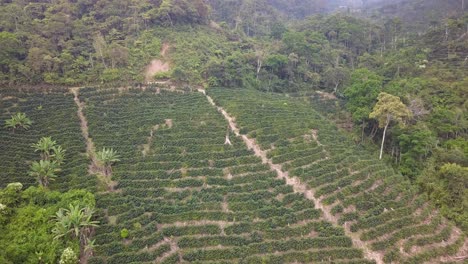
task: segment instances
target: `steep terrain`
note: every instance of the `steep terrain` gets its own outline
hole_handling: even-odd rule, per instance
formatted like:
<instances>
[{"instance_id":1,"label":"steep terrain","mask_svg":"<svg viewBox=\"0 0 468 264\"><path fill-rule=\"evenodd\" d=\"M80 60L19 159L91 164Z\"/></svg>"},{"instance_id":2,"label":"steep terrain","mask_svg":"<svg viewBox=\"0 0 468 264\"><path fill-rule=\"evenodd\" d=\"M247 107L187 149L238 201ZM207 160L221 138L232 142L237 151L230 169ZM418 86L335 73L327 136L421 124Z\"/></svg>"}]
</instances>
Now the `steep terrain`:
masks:
<instances>
[{"instance_id":1,"label":"steep terrain","mask_svg":"<svg viewBox=\"0 0 468 264\"><path fill-rule=\"evenodd\" d=\"M118 181L117 192L99 195L97 203L103 210L102 226L98 229L95 237L97 243L96 256L91 263L122 263L137 262L176 263L181 261L198 262L222 261L226 263L240 262L255 263L262 259L279 263L298 261L305 262L331 260L346 263L366 263L362 250L354 247L351 238L347 237L340 227L322 219L323 212L301 193L297 193L277 172L248 149L240 137L231 132L227 136L231 144L226 144L226 128L228 124L203 95L196 93L169 92L159 88L148 88L144 91L131 89L120 94L115 90L102 91L84 88L81 92L81 99L87 103L86 113L90 126L90 132L98 148L103 146L112 147L122 154L122 160L114 169L113 180ZM130 231L129 238L120 238L120 230L125 228ZM141 147L145 144L149 144L144 155Z\"/></svg>"},{"instance_id":2,"label":"steep terrain","mask_svg":"<svg viewBox=\"0 0 468 264\"><path fill-rule=\"evenodd\" d=\"M423 32L432 26L444 23L447 18L451 18L463 16L468 8L468 3L464 0L446 0L442 1L436 0L407 0L405 1L380 1L372 2L367 5L366 10L374 19L379 20L393 19L396 18L404 23L404 28L409 31L416 31Z\"/></svg>"},{"instance_id":3,"label":"steep terrain","mask_svg":"<svg viewBox=\"0 0 468 264\"><path fill-rule=\"evenodd\" d=\"M357 148L331 124L313 110L308 102L249 90L215 89L195 91L168 91L161 87L147 87L143 89L125 88L113 89L73 88L74 95L67 90L36 92L2 91L2 103L10 103L4 114L21 106L37 123L49 120L49 129L56 125L71 132L56 134L51 130L46 131L69 148L68 164L72 164L57 181L58 186L91 188L96 179L86 173L85 145L78 115L88 123L87 138L92 139L97 150L106 147L115 149L122 157L112 171L113 188L97 193L100 226L95 233L95 253L88 263L220 263L287 263L310 262L345 263L429 263L466 260L467 242L463 233L438 214L423 196L418 196L411 184L372 154ZM15 134L11 131L1 130L8 138L15 137L15 145L5 141L5 147L23 146L16 151L15 162L4 163L3 168L10 174L2 176L2 184L18 180L28 182L22 175L27 166L18 166L18 162L26 162L31 152L28 147L42 131L37 124L31 130Z\"/></svg>"},{"instance_id":4,"label":"steep terrain","mask_svg":"<svg viewBox=\"0 0 468 264\"><path fill-rule=\"evenodd\" d=\"M382 253L384 262L420 263L437 259L448 253L464 258L467 250L467 244L463 233L457 228L449 227L450 231L445 231L450 224L439 215L436 210L426 203L424 198L417 195L411 184L374 156L358 149L331 125L310 108L309 104L276 95L268 95L252 91L221 89L213 89L209 93L217 104L225 106L226 111L236 117L241 133L255 140L267 154L273 163L278 165L291 178L306 185L312 193L318 204L323 204L323 211L331 213L349 234L371 250ZM304 144L304 142L315 142L315 144ZM443 241L448 243L437 244Z\"/></svg>"},{"instance_id":5,"label":"steep terrain","mask_svg":"<svg viewBox=\"0 0 468 264\"><path fill-rule=\"evenodd\" d=\"M18 130L14 131L1 127L0 132L0 144L3 148L0 152L0 187L4 187L11 182L20 182L26 186L35 185L37 180L28 175L29 165L40 157L31 145L35 143L42 137L51 137L66 150L65 159L66 166L62 173L63 177L59 177L57 181L52 183L54 188L65 190L71 188L86 188L93 185L94 176L86 176L86 166L87 160L85 146L81 136L76 106L73 100L73 95L66 89L58 89L38 91L34 89L0 89L0 120L5 120L17 112L24 112L33 122L29 130Z\"/></svg>"}]
</instances>

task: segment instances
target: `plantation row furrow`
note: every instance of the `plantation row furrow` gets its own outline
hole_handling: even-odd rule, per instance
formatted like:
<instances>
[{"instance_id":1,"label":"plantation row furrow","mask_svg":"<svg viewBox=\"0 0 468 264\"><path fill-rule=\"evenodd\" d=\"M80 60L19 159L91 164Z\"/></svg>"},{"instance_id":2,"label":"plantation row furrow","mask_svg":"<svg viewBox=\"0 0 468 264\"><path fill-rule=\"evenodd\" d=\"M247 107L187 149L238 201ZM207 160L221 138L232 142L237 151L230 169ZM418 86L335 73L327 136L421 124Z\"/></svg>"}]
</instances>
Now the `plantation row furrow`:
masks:
<instances>
[{"instance_id":1,"label":"plantation row furrow","mask_svg":"<svg viewBox=\"0 0 468 264\"><path fill-rule=\"evenodd\" d=\"M395 261L412 263L416 260L428 261L441 256L444 249L458 250L463 243L455 239L446 246L432 246L435 253L431 253L430 235L442 228L443 222L437 212L425 206L425 197L419 197L409 182L383 162L358 147L334 126L319 115L309 103L279 95L267 94L249 90L221 89L209 89L208 94L215 103L235 118L240 132L255 140L264 151L268 151L268 157L291 177L295 177L312 190L315 198L326 206L339 223L343 225L350 234L358 232L356 235L362 244L380 256L383 262ZM403 254L396 246L407 242L410 249L419 236L428 237L427 249L422 241L421 254L413 252ZM461 234L455 238L463 240Z\"/></svg>"},{"instance_id":2,"label":"plantation row furrow","mask_svg":"<svg viewBox=\"0 0 468 264\"><path fill-rule=\"evenodd\" d=\"M288 254L287 261L310 259L317 261L339 260L366 263L361 250L353 247L351 239L345 235L344 231L327 222L320 221L323 213L301 194L295 194L292 188L264 163L231 131L227 131L228 124L203 95L192 93L173 93L151 87L145 91L134 89L123 91L113 91L88 88L80 90L80 96L85 104L85 113L89 123L89 132L98 150L104 147L116 149L122 158L113 167L112 181L116 181L116 192L102 193L97 196L101 225L96 231L96 253L89 263L147 263L151 262L170 263L188 262L199 263L238 263L257 256L276 253ZM321 150L300 149L297 157L310 156ZM142 144L149 144L144 155ZM122 238L124 228L129 234ZM281 134L277 133L268 139L273 139Z\"/></svg>"},{"instance_id":3,"label":"plantation row furrow","mask_svg":"<svg viewBox=\"0 0 468 264\"><path fill-rule=\"evenodd\" d=\"M37 183L37 179L28 175L31 163L40 159L40 154L34 151L33 144L43 137L50 137L65 150L64 165L56 180L50 183L52 188L63 190L74 188L96 189L95 178L87 174L87 161L84 141L81 135L79 119L76 114L76 106L68 89L62 89L56 88L49 91L27 90L1 88L0 97L7 99L0 101L0 120L2 120L2 128L0 128L0 159L2 163L0 167L0 188L11 182L20 182L27 187ZM20 112L23 113L33 122L27 130L19 128L14 130L3 127L3 121Z\"/></svg>"},{"instance_id":4,"label":"plantation row furrow","mask_svg":"<svg viewBox=\"0 0 468 264\"><path fill-rule=\"evenodd\" d=\"M235 259L242 259L239 263L262 263L263 260L267 263L295 263L299 262L306 263L310 263L328 261L343 259L349 259L360 258L362 263L374 263L362 260L362 252L353 248L340 248L327 250L305 251L307 250L295 251L289 251L282 254L273 254L269 255L267 250L264 252L257 252L258 255L251 256L247 253L256 253L255 251L243 248L238 249L224 249L202 250L193 251L189 252L184 255L184 260L191 262L212 260Z\"/></svg>"}]
</instances>

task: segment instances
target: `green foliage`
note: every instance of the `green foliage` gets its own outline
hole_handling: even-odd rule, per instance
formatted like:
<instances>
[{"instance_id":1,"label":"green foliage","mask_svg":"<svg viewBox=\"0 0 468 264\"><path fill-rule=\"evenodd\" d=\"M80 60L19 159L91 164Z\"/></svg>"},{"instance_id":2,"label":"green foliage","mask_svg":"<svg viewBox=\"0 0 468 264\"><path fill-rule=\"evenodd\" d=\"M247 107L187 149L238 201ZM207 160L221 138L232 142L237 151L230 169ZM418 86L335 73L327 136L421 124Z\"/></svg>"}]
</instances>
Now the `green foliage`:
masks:
<instances>
[{"instance_id":1,"label":"green foliage","mask_svg":"<svg viewBox=\"0 0 468 264\"><path fill-rule=\"evenodd\" d=\"M384 129L380 153L380 159L382 159L383 152L386 133L388 127L392 121L394 121L401 126L405 126L404 122L412 116L412 114L408 108L401 102L400 98L384 92L381 92L378 96L378 101L375 105L372 112L369 114L369 118L377 119L379 126Z\"/></svg>"},{"instance_id":2,"label":"green foliage","mask_svg":"<svg viewBox=\"0 0 468 264\"><path fill-rule=\"evenodd\" d=\"M8 214L0 216L0 220L4 221L0 226L0 231L2 235L0 238L0 246L2 249L2 256L6 263L54 263L58 262L65 248L69 247L76 253L78 249L78 243L71 241L60 242L53 239L54 235L50 232L55 224L50 220L59 209L65 207L69 204L94 205L94 196L90 193L85 191L77 190L61 193L52 191L48 191L42 188L31 187L23 191L19 188L19 184L12 184L5 188L0 190L0 204L5 204L7 207Z\"/></svg>"},{"instance_id":3,"label":"green foliage","mask_svg":"<svg viewBox=\"0 0 468 264\"><path fill-rule=\"evenodd\" d=\"M0 82L5 83L39 83L73 85L87 83L115 83L119 81L137 81L142 80L144 66L154 57L159 55L161 38L149 35L148 30L155 27L191 26L208 24L211 9L204 1L172 0L132 3L127 1L110 1L99 3L72 2L54 3L33 3L17 1L11 1L0 7L0 14L2 15L0 41L2 48L0 55ZM117 18L124 22L117 22Z\"/></svg>"},{"instance_id":4,"label":"green foliage","mask_svg":"<svg viewBox=\"0 0 468 264\"><path fill-rule=\"evenodd\" d=\"M40 150L36 154L31 146L39 142L41 138L49 137L57 143L55 148L48 151L50 160L59 163L62 171L56 181L50 183L50 189L66 191L72 188L94 188L95 177L87 175L87 159L85 155L85 144L82 138L78 117L76 113L76 105L71 94L68 89L56 88L45 93L40 89L23 89L23 90L4 88L2 92L2 120L9 116L11 112L23 112L32 120L34 120L34 125L28 130L17 129L14 133L6 129L0 129L0 136L3 140L1 144L0 158L3 162L0 171L0 188L5 186L10 182L21 182L26 188L37 183L37 179L28 175L31 163L39 160L39 153L44 156Z\"/></svg>"},{"instance_id":5,"label":"green foliage","mask_svg":"<svg viewBox=\"0 0 468 264\"><path fill-rule=\"evenodd\" d=\"M200 92L174 93L149 86L145 91L138 89L130 89L103 108L101 102L118 94L116 90L84 89L79 92L87 103L86 114L88 118L90 131L97 147L112 146L121 156L120 161L114 165L112 178L118 181L117 192L102 193L99 197L97 207L107 209L102 219L102 225L96 229L96 263L105 259L113 263L148 262L158 259L158 255L170 250L170 244L176 242L181 250L160 262L167 263L177 262L179 258L203 261L205 257L194 252L207 250L213 261L235 261L240 251L247 257L265 252L286 254L291 251L305 252L318 248L325 250L316 258L325 260L337 251L352 249L351 240L345 236L343 229L320 220L321 214L303 195L297 194L266 165L248 149L238 137L230 136L232 145L225 145L226 122ZM311 138L295 143L299 145L308 141L314 149L305 151L298 146L298 153L278 158L279 162L322 152ZM146 144L152 130L153 135L149 151L143 156L140 145ZM350 257L362 260L361 250L353 251ZM122 239L125 228L129 231L128 239ZM223 245L222 250L211 253L219 245ZM173 126L168 126L166 119L170 119ZM115 125L128 122L129 126ZM339 259L350 259L343 254ZM158 130L154 130L155 124L159 124ZM245 91L241 89L231 89L235 91ZM148 111L152 115L142 115Z\"/></svg>"},{"instance_id":6,"label":"green foliage","mask_svg":"<svg viewBox=\"0 0 468 264\"><path fill-rule=\"evenodd\" d=\"M116 151L115 151L111 148L108 149L104 147L102 150L97 152L96 154L96 158L105 166L107 166L119 161L120 161Z\"/></svg>"},{"instance_id":7,"label":"green foliage","mask_svg":"<svg viewBox=\"0 0 468 264\"><path fill-rule=\"evenodd\" d=\"M104 175L106 176L110 176L112 172L112 165L117 162L120 161L119 156L115 150L111 148L108 149L104 147L102 150L97 152L96 154L96 158L99 166L102 167Z\"/></svg>"},{"instance_id":8,"label":"green foliage","mask_svg":"<svg viewBox=\"0 0 468 264\"><path fill-rule=\"evenodd\" d=\"M50 182L55 180L60 169L57 163L49 161L50 160L39 160L41 161L37 162L36 161L31 164L29 175L37 179L38 183L42 186L44 187L48 187Z\"/></svg>"},{"instance_id":9,"label":"green foliage","mask_svg":"<svg viewBox=\"0 0 468 264\"><path fill-rule=\"evenodd\" d=\"M128 229L125 228L121 230L120 233L121 238L125 239L129 236L129 232Z\"/></svg>"},{"instance_id":10,"label":"green foliage","mask_svg":"<svg viewBox=\"0 0 468 264\"><path fill-rule=\"evenodd\" d=\"M468 217L467 210L466 209L468 205L468 195L467 191L468 181L468 168L455 164L447 163L438 168L431 167L427 169L419 176L417 180L423 191L427 193L436 206L441 210L442 214L458 223L465 230L467 230L468 226L466 225Z\"/></svg>"},{"instance_id":11,"label":"green foliage","mask_svg":"<svg viewBox=\"0 0 468 264\"><path fill-rule=\"evenodd\" d=\"M0 37L0 82L5 83L40 83L72 85L94 83L122 85L122 81L143 82L143 68L154 58L170 61L171 71L157 75L179 83L209 87L246 88L308 96L315 89L333 91L339 98L344 87L345 104L355 123L362 124L362 133L378 134L376 123L367 121L370 116L377 119L388 139L387 148L400 172L417 181L442 213L466 229L466 93L467 81L463 56L466 52L466 18L450 19L417 36L406 32L405 18L394 18L377 23L340 13L310 17L306 20L284 23L283 17L302 17L326 8L323 1L202 0L42 2L9 1L1 6ZM154 87L146 87L146 93L132 88L117 95L114 90L82 89L91 135L97 146L115 146L96 153L107 177L114 165L117 193L99 193L98 207L107 209L96 213L103 225L96 230L96 256L89 263L136 263L153 261L171 250L168 240L188 249L167 257L163 263L174 263L180 260L255 263L315 262L328 261L364 263L362 251L354 249L342 230L325 222L309 221L322 215L311 203L299 196L254 156L237 137L231 137L233 146L224 145L226 123L202 95L169 93ZM395 245L406 239L422 246L448 239L447 231L436 237L424 237L440 226L438 215L428 226L420 218L429 214L408 181L389 167L357 148L306 103L245 89L241 91L213 89L213 98L235 116L241 132L255 139L273 162L312 189L340 220L341 224L348 223L353 231L361 231L362 239L375 240L372 249L385 251L385 261L417 263L431 260L447 252L456 252L463 238L453 244L404 259ZM54 193L32 188L23 192L21 186L13 183L0 193L0 232L8 229L0 240L0 247L7 252L0 262L27 263L56 263L65 246L78 253L94 247L88 236L93 225L89 211L95 205L86 194L79 203L81 193ZM2 92L3 119L16 111L23 111L35 121L35 127L18 135L0 130L6 150L1 156L5 161L1 171L2 187L6 179L20 180L33 156L24 148L45 135L52 135L68 149L70 162L55 185L65 190L70 186L87 186L85 150L78 125L73 97L65 90L50 94ZM40 150L43 161L32 163L32 173L45 187L53 176L52 164L63 164L64 148L53 144ZM61 220L54 230L62 234L66 245L50 240L50 216L57 212L56 202L61 204L58 216ZM26 239L26 225L37 226L43 224L32 232L32 240L42 242L38 247ZM411 115L415 118L407 125L388 128L392 120L400 123ZM170 45L169 55L160 55L161 47ZM165 126L166 119L174 121L174 127ZM230 223L221 228L215 221ZM191 225L205 220L211 224ZM341 102L332 101L329 105L340 106ZM8 127L21 127L17 121ZM413 212L422 210L421 217ZM82 240L79 246L73 238Z\"/></svg>"},{"instance_id":12,"label":"green foliage","mask_svg":"<svg viewBox=\"0 0 468 264\"><path fill-rule=\"evenodd\" d=\"M375 105L372 112L369 115L370 118L375 118L378 122L380 127L383 128L389 125L392 120L401 125L404 125L405 120L411 117L411 113L405 105L401 101L398 97L392 95L384 92L382 92L377 97L378 101Z\"/></svg>"},{"instance_id":13,"label":"green foliage","mask_svg":"<svg viewBox=\"0 0 468 264\"><path fill-rule=\"evenodd\" d=\"M351 79L349 87L345 88L344 93L346 99L346 107L349 112L351 112L354 121L358 123L364 122L368 119L371 112L372 111L371 106L375 104L377 100L377 97L382 88L383 78L375 73L365 68L356 70L352 74Z\"/></svg>"},{"instance_id":14,"label":"green foliage","mask_svg":"<svg viewBox=\"0 0 468 264\"><path fill-rule=\"evenodd\" d=\"M86 207L81 207L77 205L70 204L68 209L60 208L55 217L55 226L52 232L55 236L54 238L58 239L69 235L74 238L78 238L81 240L85 241L90 232L88 228L97 226L98 221L92 221L91 219L93 216L93 209Z\"/></svg>"},{"instance_id":15,"label":"green foliage","mask_svg":"<svg viewBox=\"0 0 468 264\"><path fill-rule=\"evenodd\" d=\"M32 148L33 146L35 152L40 151L41 153L41 159L50 161L52 154L53 156L52 151L56 149L58 150L56 141L52 140L52 138L50 137L42 137L38 142L32 145ZM58 154L61 155L62 153Z\"/></svg>"},{"instance_id":16,"label":"green foliage","mask_svg":"<svg viewBox=\"0 0 468 264\"><path fill-rule=\"evenodd\" d=\"M14 130L18 128L22 128L23 129L28 130L32 124L32 121L27 117L25 113L20 112L13 115L12 114L11 118L5 121L5 126L6 128L10 128Z\"/></svg>"},{"instance_id":17,"label":"green foliage","mask_svg":"<svg viewBox=\"0 0 468 264\"><path fill-rule=\"evenodd\" d=\"M437 143L437 140L433 132L426 127L422 126L416 126L409 128L400 135L399 134L398 138L401 154L400 153L401 159L399 166L401 172L409 177L414 180L416 176L420 174L422 170L423 165L423 161L430 156Z\"/></svg>"},{"instance_id":18,"label":"green foliage","mask_svg":"<svg viewBox=\"0 0 468 264\"><path fill-rule=\"evenodd\" d=\"M353 232L358 232L362 240L371 241L372 250L382 251L388 260L403 261L398 250L394 251L398 244L404 241L431 235L445 225L440 214L427 204L426 196L419 196L413 185L404 177L384 162L379 161L364 149L357 147L311 108L309 102L295 98L289 98L279 95L244 90L210 89L208 93L218 105L222 105L228 112L236 117L236 121L242 132L254 136L257 142L264 150L268 151L268 156L274 163L282 165L282 169L288 172L290 176L295 176L303 184L314 189L314 195L327 205L332 205L331 211L338 219L339 225L346 225ZM414 153L410 152L410 147L403 150L424 159L425 149L431 149L430 143L435 139L422 137L413 138L405 142L419 146L414 149ZM269 233L262 237L288 237L298 233L309 233L313 230L327 230L326 225L321 228L288 228ZM255 225L247 222L224 229L226 234L242 234L251 233ZM242 205L247 210L264 205L253 201L246 204L233 204L230 208L236 209ZM425 127L411 125L401 130L405 133L407 128L409 133L418 128L424 135ZM203 255L196 255L202 258L223 253L210 251ZM398 106L404 105L398 97L392 97ZM410 258L418 254L409 252ZM331 234L335 231L330 230L323 233ZM434 247L442 250L443 246L438 245ZM409 110L402 109L406 114ZM430 223L425 222L430 218ZM433 260L431 255L428 259Z\"/></svg>"},{"instance_id":19,"label":"green foliage","mask_svg":"<svg viewBox=\"0 0 468 264\"><path fill-rule=\"evenodd\" d=\"M73 250L73 249L68 247L68 248L65 249L62 254L59 261L59 264L74 264L78 263L78 258L76 254Z\"/></svg>"}]
</instances>

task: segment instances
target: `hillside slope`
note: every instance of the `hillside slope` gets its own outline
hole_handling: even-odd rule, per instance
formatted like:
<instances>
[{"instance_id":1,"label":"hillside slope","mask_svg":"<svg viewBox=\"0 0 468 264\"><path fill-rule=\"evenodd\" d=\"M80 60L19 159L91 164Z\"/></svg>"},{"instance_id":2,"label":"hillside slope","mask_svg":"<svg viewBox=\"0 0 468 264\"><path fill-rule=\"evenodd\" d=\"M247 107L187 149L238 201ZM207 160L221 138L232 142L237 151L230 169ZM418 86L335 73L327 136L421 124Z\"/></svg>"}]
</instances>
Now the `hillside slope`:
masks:
<instances>
[{"instance_id":1,"label":"hillside slope","mask_svg":"<svg viewBox=\"0 0 468 264\"><path fill-rule=\"evenodd\" d=\"M408 0L406 1L378 1L373 3L369 3L366 8L366 12L374 18L374 19L382 21L396 18L403 22L405 30L410 31L423 32L432 26L443 24L445 19L463 16L468 8L468 3L463 0L446 0L442 1L438 0Z\"/></svg>"},{"instance_id":2,"label":"hillside slope","mask_svg":"<svg viewBox=\"0 0 468 264\"><path fill-rule=\"evenodd\" d=\"M394 262L405 263L422 263L445 259L446 254L464 258L468 244L462 232L458 229L453 227L445 220L427 203L425 198L417 195L411 184L386 164L377 160L377 156L358 149L355 145L340 133L336 128L310 108L306 102L289 99L283 96L263 94L255 91L226 89L214 89L209 92L217 104L225 107L226 111L236 117L241 133L255 139L273 162L281 166L283 171L296 180L307 185L319 203L323 203L325 211L331 212L346 229L356 236L373 251L382 252L386 263ZM305 144L313 141L316 144Z\"/></svg>"},{"instance_id":3,"label":"hillside slope","mask_svg":"<svg viewBox=\"0 0 468 264\"><path fill-rule=\"evenodd\" d=\"M377 160L376 155L359 149L330 123L311 108L308 102L246 89L211 89L206 92L215 101L196 91L147 87L143 89L120 88L116 89L80 88L77 93L89 126L89 135L97 149L114 148L122 157L113 169L112 188L97 192L100 225L95 234L95 255L88 263L260 263L326 262L331 263L428 263L462 261L466 256L468 245L464 234L442 217L427 202L425 197L417 195L411 184L387 165ZM96 179L84 171L89 161L84 159L85 147L72 94L65 90L26 93L6 90L2 92L5 113L19 108L39 123L48 122L48 131L37 123L29 132L15 134L2 130L2 134L15 139L15 145L3 141L10 151L2 159L15 161L3 163L2 168L10 174L2 176L2 184L17 180L33 184L31 179L23 178L25 168L16 165L27 161L30 155L29 144L42 134L52 135L70 151L66 163L70 165L53 188L90 187ZM54 129L70 132L57 134Z\"/></svg>"},{"instance_id":4,"label":"hillside slope","mask_svg":"<svg viewBox=\"0 0 468 264\"><path fill-rule=\"evenodd\" d=\"M33 122L30 129L13 131L2 127L0 131L0 142L1 146L0 157L1 162L0 169L0 189L12 182L20 182L27 187L37 184L35 178L27 174L32 162L38 160L40 156L31 145L39 141L40 137L50 137L65 149L65 166L56 182L52 182L52 188L64 190L72 188L88 188L95 185L95 177L86 177L87 171L87 159L84 145L80 130L76 107L73 101L73 95L66 89L56 89L48 91L9 89L0 89L0 120L5 120L17 112L24 112Z\"/></svg>"},{"instance_id":5,"label":"hillside slope","mask_svg":"<svg viewBox=\"0 0 468 264\"><path fill-rule=\"evenodd\" d=\"M89 121L90 134L98 149L102 147L112 147L122 154L121 161L115 166L112 180L118 182L115 191L98 195L97 205L102 211L101 225L96 232L96 256L90 263L178 263L182 262L203 263L257 263L264 260L270 263L334 261L334 263L373 263L364 259L362 250L353 246L352 240L344 234L343 229L324 220L323 214L314 203L298 193L257 157L244 144L240 138L227 131L227 123L201 93L169 92L159 88L147 88L144 92L138 89L120 90L81 89L79 98L86 103L85 113ZM123 229L130 231L128 237L120 237Z\"/></svg>"}]
</instances>

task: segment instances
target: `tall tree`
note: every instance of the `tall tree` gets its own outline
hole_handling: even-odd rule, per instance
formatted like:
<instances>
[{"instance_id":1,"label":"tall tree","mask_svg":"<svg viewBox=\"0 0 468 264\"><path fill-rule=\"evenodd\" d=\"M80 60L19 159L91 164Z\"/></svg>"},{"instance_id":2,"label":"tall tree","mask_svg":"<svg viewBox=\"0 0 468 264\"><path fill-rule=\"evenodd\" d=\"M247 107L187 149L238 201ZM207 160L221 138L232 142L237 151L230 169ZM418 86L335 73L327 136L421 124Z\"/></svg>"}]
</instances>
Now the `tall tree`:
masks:
<instances>
[{"instance_id":1,"label":"tall tree","mask_svg":"<svg viewBox=\"0 0 468 264\"><path fill-rule=\"evenodd\" d=\"M385 140L387 130L391 122L393 121L400 125L404 125L404 120L411 117L411 113L407 106L402 103L399 97L383 92L381 92L378 97L378 101L374 107L372 112L370 113L369 117L377 120L379 124L379 127L384 128L379 158L382 159Z\"/></svg>"},{"instance_id":2,"label":"tall tree","mask_svg":"<svg viewBox=\"0 0 468 264\"><path fill-rule=\"evenodd\" d=\"M349 70L346 68L339 66L337 67L329 67L324 73L324 79L327 84L333 86L333 93L336 94L338 93L338 89L340 85L342 85L348 80L349 76Z\"/></svg>"},{"instance_id":3,"label":"tall tree","mask_svg":"<svg viewBox=\"0 0 468 264\"><path fill-rule=\"evenodd\" d=\"M354 71L351 77L351 85L344 90L344 94L347 100L346 107L351 113L354 121L361 124L362 128L361 136L361 140L363 140L365 126L370 114L372 110L372 105L374 105L377 99L377 97L382 88L383 78L375 73L365 68Z\"/></svg>"}]
</instances>

